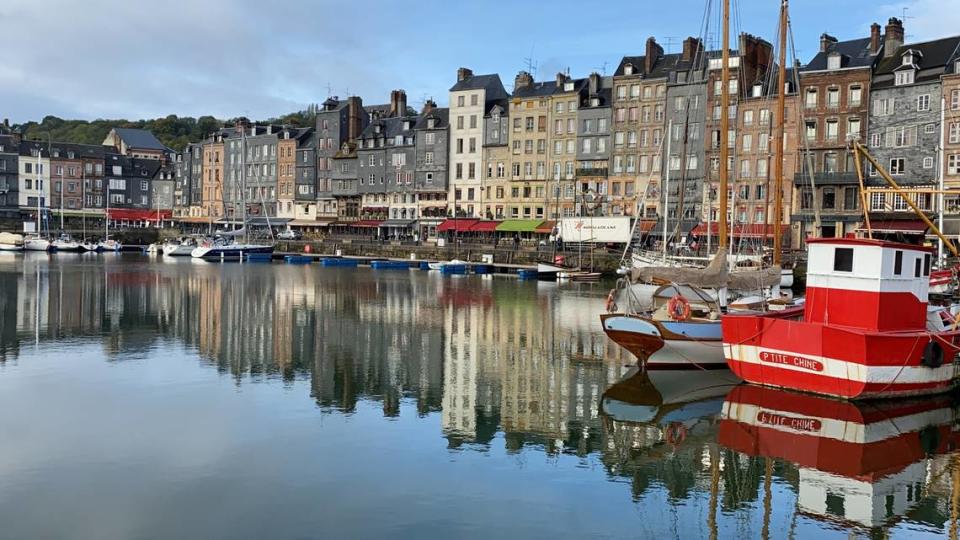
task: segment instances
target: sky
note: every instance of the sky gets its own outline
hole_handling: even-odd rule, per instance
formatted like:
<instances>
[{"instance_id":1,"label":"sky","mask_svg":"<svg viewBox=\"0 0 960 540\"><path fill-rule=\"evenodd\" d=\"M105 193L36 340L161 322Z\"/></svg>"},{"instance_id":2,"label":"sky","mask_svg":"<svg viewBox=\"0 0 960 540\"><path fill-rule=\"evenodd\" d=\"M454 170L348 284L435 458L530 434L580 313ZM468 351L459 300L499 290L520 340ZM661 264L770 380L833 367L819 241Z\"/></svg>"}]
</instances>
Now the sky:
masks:
<instances>
[{"instance_id":1,"label":"sky","mask_svg":"<svg viewBox=\"0 0 960 540\"><path fill-rule=\"evenodd\" d=\"M594 71L611 75L623 55L643 55L645 40L652 35L670 52L677 52L683 37L701 35L707 2L712 2L708 39L718 44L719 0L625 0L589 1L471 0L402 2L391 0L279 0L3 0L0 4L0 21L5 44L0 65L0 116L16 124L50 114L69 119L124 118L154 118L168 115L267 118L299 110L332 96L360 95L366 104L387 103L392 89L405 89L410 106L418 107L431 97L444 106L460 65L478 73L499 73L509 91L517 72L534 64L537 80L554 78L560 70L580 78ZM791 4L791 21L798 58L805 63L817 52L821 32L845 39L869 36L869 24L905 14L906 41L921 41L960 33L960 0L907 0L875 3L862 0L794 0ZM780 0L734 0L733 34L743 31L774 41Z\"/></svg>"}]
</instances>

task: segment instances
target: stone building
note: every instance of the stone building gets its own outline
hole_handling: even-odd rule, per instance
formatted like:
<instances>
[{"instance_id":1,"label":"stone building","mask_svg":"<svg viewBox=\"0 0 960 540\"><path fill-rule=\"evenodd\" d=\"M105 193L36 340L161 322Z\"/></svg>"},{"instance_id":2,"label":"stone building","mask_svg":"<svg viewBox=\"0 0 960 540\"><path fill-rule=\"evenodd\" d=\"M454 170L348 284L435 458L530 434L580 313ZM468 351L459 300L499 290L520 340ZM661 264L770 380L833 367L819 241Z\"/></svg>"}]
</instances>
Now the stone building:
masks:
<instances>
[{"instance_id":1,"label":"stone building","mask_svg":"<svg viewBox=\"0 0 960 540\"><path fill-rule=\"evenodd\" d=\"M417 204L417 215L420 239L435 236L435 229L445 218L447 210L447 196L449 137L449 108L438 108L432 100L427 100L414 126L414 140L416 152L414 187Z\"/></svg>"},{"instance_id":2,"label":"stone building","mask_svg":"<svg viewBox=\"0 0 960 540\"><path fill-rule=\"evenodd\" d=\"M605 184L607 167L598 164L604 152L590 152L596 155L584 155L584 163L596 164L596 167L584 168L579 172L577 161L581 153L580 140L580 106L586 102L587 79L574 79L567 75L558 73L553 93L548 98L548 150L550 154L546 180L546 211L544 216L556 220L562 215L574 215L585 191L592 188L601 196L597 189ZM598 103L587 115L595 127L601 117L610 116L609 104L605 107ZM598 78L595 96L599 102L603 89ZM606 152L609 160L609 119L607 119ZM539 173L539 158L535 172ZM544 202L538 198L535 202Z\"/></svg>"},{"instance_id":3,"label":"stone building","mask_svg":"<svg viewBox=\"0 0 960 540\"><path fill-rule=\"evenodd\" d=\"M485 164L483 184L483 218L490 220L502 220L506 218L506 203L510 188L509 168L510 164L510 153L509 138L510 134L509 107L509 102L505 100L501 103L494 104L484 119L483 162Z\"/></svg>"},{"instance_id":4,"label":"stone building","mask_svg":"<svg viewBox=\"0 0 960 540\"><path fill-rule=\"evenodd\" d=\"M942 131L941 115L942 79L952 68L960 45L960 36L919 43L903 44L904 32L902 22L892 17L886 27L882 57L875 69L871 85L872 106L869 121L868 147L870 152L901 186L935 189L939 184L938 153ZM869 198L870 212L878 217L913 217L912 211L898 194L873 192ZM923 210L930 212L935 210L935 198L929 193L913 193L914 201ZM873 167L867 167L870 183L885 187ZM944 142L951 140L948 132Z\"/></svg>"},{"instance_id":5,"label":"stone building","mask_svg":"<svg viewBox=\"0 0 960 540\"><path fill-rule=\"evenodd\" d=\"M360 198L358 188L358 171L357 142L346 141L341 144L340 149L331 159L333 164L332 179L332 196L336 199L337 221L346 222L357 221L360 217Z\"/></svg>"},{"instance_id":6,"label":"stone building","mask_svg":"<svg viewBox=\"0 0 960 540\"><path fill-rule=\"evenodd\" d=\"M942 161L939 165L943 175L945 188L956 192L945 196L944 205L945 213L953 224L947 228L960 233L960 59L955 59L942 77L942 100L945 121L942 126L943 154Z\"/></svg>"},{"instance_id":7,"label":"stone building","mask_svg":"<svg viewBox=\"0 0 960 540\"><path fill-rule=\"evenodd\" d=\"M50 193L49 185L50 155L47 142L21 140L19 144L19 187L18 191L19 201L19 206L26 211L34 211L39 206L43 209L49 209Z\"/></svg>"},{"instance_id":8,"label":"stone building","mask_svg":"<svg viewBox=\"0 0 960 540\"><path fill-rule=\"evenodd\" d=\"M174 217L185 218L195 218L200 217L202 208L202 187L203 143L191 143L181 152L175 155L174 207L173 212Z\"/></svg>"},{"instance_id":9,"label":"stone building","mask_svg":"<svg viewBox=\"0 0 960 540\"><path fill-rule=\"evenodd\" d=\"M168 150L150 131L136 128L112 128L101 145L110 147L119 154L134 158L162 160L166 160Z\"/></svg>"},{"instance_id":10,"label":"stone building","mask_svg":"<svg viewBox=\"0 0 960 540\"><path fill-rule=\"evenodd\" d=\"M821 35L819 51L807 65L800 68L799 119L799 165L794 180L795 193L792 210L792 248L802 248L804 239L809 236L839 237L855 231L862 220L859 187L854 159L847 146L847 138L858 138L864 142L869 119L870 87L872 70L879 58L883 46L879 25L873 24L870 37L841 42L826 34ZM815 231L815 211L819 211L821 218L821 231Z\"/></svg>"},{"instance_id":11,"label":"stone building","mask_svg":"<svg viewBox=\"0 0 960 540\"><path fill-rule=\"evenodd\" d=\"M653 37L647 39L644 56L623 56L613 78L614 90L612 94L614 131L610 177L612 193L614 184L621 184L624 215L634 215L639 202L640 209L639 216L655 219L659 203L658 198L644 198L648 192L658 192L661 181L662 146L667 104L667 79L670 67L675 65L682 55L665 55Z\"/></svg>"},{"instance_id":12,"label":"stone building","mask_svg":"<svg viewBox=\"0 0 960 540\"><path fill-rule=\"evenodd\" d=\"M204 142L202 146L201 193L201 217L211 220L220 218L224 216L224 188L223 184L224 136L222 132L218 132L211 138Z\"/></svg>"},{"instance_id":13,"label":"stone building","mask_svg":"<svg viewBox=\"0 0 960 540\"><path fill-rule=\"evenodd\" d=\"M624 208L624 194L621 182L608 182L611 154L612 110L611 105L612 77L603 77L593 72L587 79L587 86L576 112L577 137L576 144L576 186L560 181L558 168L554 170L553 185L549 187L553 201L558 203L563 197L564 203L561 210L559 203L548 211L551 218L579 216L620 215L632 212ZM567 202L566 198L573 187L574 200ZM555 143L559 149L561 140L556 139Z\"/></svg>"},{"instance_id":14,"label":"stone building","mask_svg":"<svg viewBox=\"0 0 960 540\"><path fill-rule=\"evenodd\" d=\"M334 157L341 151L344 142L354 142L369 121L369 115L363 107L361 98L356 95L344 100L333 97L326 100L317 114L316 124L317 182L316 195L317 207L316 212L317 218L327 221L335 220L338 216L338 199L334 195ZM337 191L343 193L342 189Z\"/></svg>"},{"instance_id":15,"label":"stone building","mask_svg":"<svg viewBox=\"0 0 960 540\"><path fill-rule=\"evenodd\" d=\"M295 156L295 174L294 213L293 218L298 221L315 221L317 217L317 208L318 202L316 193L317 181L316 177L318 160L316 156L318 145L318 138L313 130L306 130L297 137Z\"/></svg>"},{"instance_id":16,"label":"stone building","mask_svg":"<svg viewBox=\"0 0 960 540\"><path fill-rule=\"evenodd\" d=\"M466 68L459 68L457 72L457 81L450 89L449 99L450 139L448 183L448 213L474 217L480 217L482 207L481 194L481 185L483 165L481 146L484 135L484 121L487 114L493 106L508 96L498 74L482 75L474 75L472 71Z\"/></svg>"},{"instance_id":17,"label":"stone building","mask_svg":"<svg viewBox=\"0 0 960 540\"><path fill-rule=\"evenodd\" d=\"M18 196L19 188L19 134L14 134L4 129L0 129L0 217L8 217L12 218L19 217L19 200Z\"/></svg>"},{"instance_id":18,"label":"stone building","mask_svg":"<svg viewBox=\"0 0 960 540\"><path fill-rule=\"evenodd\" d=\"M295 177L296 179L297 137L300 130L288 128L282 128L278 134L277 151L277 184L276 188L277 200L277 217L293 219L296 214L293 205L296 186Z\"/></svg>"}]
</instances>

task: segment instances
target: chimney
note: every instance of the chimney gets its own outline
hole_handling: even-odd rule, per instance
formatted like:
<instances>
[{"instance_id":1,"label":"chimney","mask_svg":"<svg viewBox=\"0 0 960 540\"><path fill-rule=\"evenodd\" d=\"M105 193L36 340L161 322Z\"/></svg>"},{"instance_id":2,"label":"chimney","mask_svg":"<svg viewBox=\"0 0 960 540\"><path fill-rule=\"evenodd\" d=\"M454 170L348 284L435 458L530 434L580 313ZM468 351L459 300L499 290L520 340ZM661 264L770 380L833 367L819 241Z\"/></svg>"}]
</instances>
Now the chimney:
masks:
<instances>
[{"instance_id":1,"label":"chimney","mask_svg":"<svg viewBox=\"0 0 960 540\"><path fill-rule=\"evenodd\" d=\"M594 72L589 75L588 81L589 87L589 96L596 96L598 92L599 88L600 76L598 73Z\"/></svg>"},{"instance_id":2,"label":"chimney","mask_svg":"<svg viewBox=\"0 0 960 540\"><path fill-rule=\"evenodd\" d=\"M663 55L663 50L661 46L657 44L655 38L651 36L647 39L646 44L644 67L644 73L647 75L651 74L655 65L657 60Z\"/></svg>"},{"instance_id":3,"label":"chimney","mask_svg":"<svg viewBox=\"0 0 960 540\"><path fill-rule=\"evenodd\" d=\"M871 27L870 55L875 55L879 52L880 44L881 32L880 34L881 26L877 23L873 23Z\"/></svg>"},{"instance_id":4,"label":"chimney","mask_svg":"<svg viewBox=\"0 0 960 540\"><path fill-rule=\"evenodd\" d=\"M457 82L461 82L472 77L474 73L470 69L462 67L457 70Z\"/></svg>"},{"instance_id":5,"label":"chimney","mask_svg":"<svg viewBox=\"0 0 960 540\"><path fill-rule=\"evenodd\" d=\"M362 108L362 99L358 96L350 96L347 101L348 114L347 127L347 141L355 141L359 137L362 127L362 118L361 114Z\"/></svg>"},{"instance_id":6,"label":"chimney","mask_svg":"<svg viewBox=\"0 0 960 540\"><path fill-rule=\"evenodd\" d=\"M699 38L689 37L684 40L683 44L682 61L689 62L693 61L696 56L702 52L702 43Z\"/></svg>"},{"instance_id":7,"label":"chimney","mask_svg":"<svg viewBox=\"0 0 960 540\"><path fill-rule=\"evenodd\" d=\"M892 57L904 43L904 30L902 21L894 17L889 19L888 23L885 29L884 44L884 58Z\"/></svg>"},{"instance_id":8,"label":"chimney","mask_svg":"<svg viewBox=\"0 0 960 540\"><path fill-rule=\"evenodd\" d=\"M396 117L401 117L406 115L407 107L407 98L404 90L401 89L391 92L391 114Z\"/></svg>"},{"instance_id":9,"label":"chimney","mask_svg":"<svg viewBox=\"0 0 960 540\"><path fill-rule=\"evenodd\" d=\"M533 79L530 73L524 71L520 71L515 78L514 86L514 90L522 89L531 86L533 83Z\"/></svg>"},{"instance_id":10,"label":"chimney","mask_svg":"<svg viewBox=\"0 0 960 540\"><path fill-rule=\"evenodd\" d=\"M421 113L422 115L426 115L433 111L438 105L431 99L427 99L424 103Z\"/></svg>"},{"instance_id":11,"label":"chimney","mask_svg":"<svg viewBox=\"0 0 960 540\"><path fill-rule=\"evenodd\" d=\"M556 75L556 85L558 89L562 89L562 87L567 78L565 74L563 73L558 72Z\"/></svg>"},{"instance_id":12,"label":"chimney","mask_svg":"<svg viewBox=\"0 0 960 540\"><path fill-rule=\"evenodd\" d=\"M827 53L831 46L837 43L837 38L833 37L826 33L822 33L820 37L820 53Z\"/></svg>"}]
</instances>

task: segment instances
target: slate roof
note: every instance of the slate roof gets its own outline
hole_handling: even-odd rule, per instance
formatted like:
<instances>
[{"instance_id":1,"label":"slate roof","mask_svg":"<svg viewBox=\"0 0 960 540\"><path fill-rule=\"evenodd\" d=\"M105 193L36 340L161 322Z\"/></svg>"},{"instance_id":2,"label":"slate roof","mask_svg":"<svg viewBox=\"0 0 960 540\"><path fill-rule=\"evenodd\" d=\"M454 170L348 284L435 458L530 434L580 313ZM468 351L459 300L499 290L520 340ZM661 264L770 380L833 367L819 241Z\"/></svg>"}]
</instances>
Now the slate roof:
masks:
<instances>
[{"instance_id":1,"label":"slate roof","mask_svg":"<svg viewBox=\"0 0 960 540\"><path fill-rule=\"evenodd\" d=\"M166 148L150 131L141 129L129 128L113 128L113 130L128 147L137 149L156 150L165 151Z\"/></svg>"},{"instance_id":2,"label":"slate roof","mask_svg":"<svg viewBox=\"0 0 960 540\"><path fill-rule=\"evenodd\" d=\"M635 69L633 75L640 75L644 78L662 78L666 77L669 71L674 69L682 55L681 53L662 54L655 63L652 72L647 75L643 74L643 70L645 65L645 55L641 56L624 56L621 60L613 76L624 76L624 68L627 63L632 64Z\"/></svg>"},{"instance_id":3,"label":"slate roof","mask_svg":"<svg viewBox=\"0 0 960 540\"><path fill-rule=\"evenodd\" d=\"M403 117L397 117L383 118L371 121L361 134L360 139L375 139L381 137L388 139L401 135L412 137L417 118L412 116L405 116ZM409 122L409 130L403 129L404 122ZM376 132L376 126L382 126L381 134ZM367 148L360 148L361 151Z\"/></svg>"},{"instance_id":4,"label":"slate roof","mask_svg":"<svg viewBox=\"0 0 960 540\"><path fill-rule=\"evenodd\" d=\"M518 88L514 88L513 97L518 98L526 98L550 96L550 95L568 93L581 91L587 85L587 79L584 78L580 79L570 79L574 84L574 90L564 90L563 86L557 84L556 80L539 82L535 82L531 85Z\"/></svg>"},{"instance_id":5,"label":"slate roof","mask_svg":"<svg viewBox=\"0 0 960 540\"><path fill-rule=\"evenodd\" d=\"M69 160L69 152L74 152L74 159L88 158L97 159L102 159L105 153L114 150L110 147L105 147L101 145L93 145L70 143L53 142L51 148L53 152L59 151L59 157L52 157L52 159Z\"/></svg>"},{"instance_id":6,"label":"slate roof","mask_svg":"<svg viewBox=\"0 0 960 540\"><path fill-rule=\"evenodd\" d=\"M916 73L915 83L925 82L938 80L945 71L958 56L958 47L960 47L960 35L936 40L902 45L893 55L880 61L874 73L874 81L872 86L878 87L891 86L894 81L894 72L902 65L902 55L909 50L918 51L921 56L917 63L919 69Z\"/></svg>"},{"instance_id":7,"label":"slate roof","mask_svg":"<svg viewBox=\"0 0 960 540\"><path fill-rule=\"evenodd\" d=\"M871 37L863 38L832 43L826 52L818 52L810 62L800 70L802 72L827 70L827 58L835 51L841 55L841 69L866 68L872 66L879 55L870 54L870 47ZM880 54L882 52L883 39L881 38Z\"/></svg>"},{"instance_id":8,"label":"slate roof","mask_svg":"<svg viewBox=\"0 0 960 540\"><path fill-rule=\"evenodd\" d=\"M450 88L450 92L459 91L474 90L485 89L485 99L488 101L509 97L498 74L489 74L487 75L473 75L461 81L459 81Z\"/></svg>"},{"instance_id":9,"label":"slate roof","mask_svg":"<svg viewBox=\"0 0 960 540\"><path fill-rule=\"evenodd\" d=\"M430 117L437 119L434 125L434 129L446 128L449 124L449 108L435 108L425 115L421 114L418 118L414 128L415 130L427 129L427 119L432 118Z\"/></svg>"}]
</instances>

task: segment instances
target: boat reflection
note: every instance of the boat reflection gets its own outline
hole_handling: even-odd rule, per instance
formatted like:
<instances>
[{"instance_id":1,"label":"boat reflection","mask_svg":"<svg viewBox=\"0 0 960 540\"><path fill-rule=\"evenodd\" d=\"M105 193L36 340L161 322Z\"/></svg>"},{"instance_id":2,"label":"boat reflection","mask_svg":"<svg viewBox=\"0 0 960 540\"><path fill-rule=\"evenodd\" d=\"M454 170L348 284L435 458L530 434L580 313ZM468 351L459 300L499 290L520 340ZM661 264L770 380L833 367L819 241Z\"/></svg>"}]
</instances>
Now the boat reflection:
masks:
<instances>
[{"instance_id":1,"label":"boat reflection","mask_svg":"<svg viewBox=\"0 0 960 540\"><path fill-rule=\"evenodd\" d=\"M908 400L856 403L768 388L742 385L731 390L723 405L718 440L724 446L750 456L787 460L797 465L797 511L802 515L848 527L875 529L889 527L905 516L924 521L913 513L922 512L930 488L937 482L948 482L953 468L946 453L954 451L960 442L956 396L939 396Z\"/></svg>"}]
</instances>

